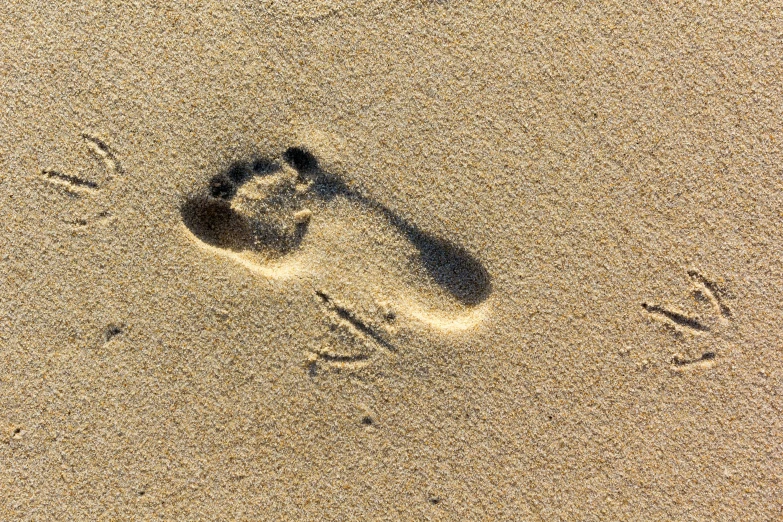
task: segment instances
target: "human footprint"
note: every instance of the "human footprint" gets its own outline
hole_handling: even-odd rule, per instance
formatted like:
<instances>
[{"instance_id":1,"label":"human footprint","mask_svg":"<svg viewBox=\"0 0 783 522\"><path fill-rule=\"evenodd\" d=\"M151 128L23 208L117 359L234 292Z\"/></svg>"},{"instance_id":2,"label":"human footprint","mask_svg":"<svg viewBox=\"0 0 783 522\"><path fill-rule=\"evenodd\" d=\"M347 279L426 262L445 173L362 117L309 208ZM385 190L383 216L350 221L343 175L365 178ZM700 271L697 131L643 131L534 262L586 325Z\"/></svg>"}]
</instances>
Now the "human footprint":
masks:
<instances>
[{"instance_id":1,"label":"human footprint","mask_svg":"<svg viewBox=\"0 0 783 522\"><path fill-rule=\"evenodd\" d=\"M476 323L474 311L491 293L490 275L477 259L462 248L444 239L430 235L382 204L347 186L340 177L321 168L316 158L304 148L288 148L279 162L265 159L234 163L227 171L211 178L204 192L188 198L181 210L185 226L202 243L248 267L262 271L268 278L294 273L293 264L316 266L316 258L329 258L329 262L320 264L319 279L329 281L322 265L333 266L336 259L357 270L350 272L366 279L361 284L368 287L386 285L385 289L424 303L411 313L438 326L463 328ZM438 309L449 312L446 316L432 315Z\"/></svg>"}]
</instances>

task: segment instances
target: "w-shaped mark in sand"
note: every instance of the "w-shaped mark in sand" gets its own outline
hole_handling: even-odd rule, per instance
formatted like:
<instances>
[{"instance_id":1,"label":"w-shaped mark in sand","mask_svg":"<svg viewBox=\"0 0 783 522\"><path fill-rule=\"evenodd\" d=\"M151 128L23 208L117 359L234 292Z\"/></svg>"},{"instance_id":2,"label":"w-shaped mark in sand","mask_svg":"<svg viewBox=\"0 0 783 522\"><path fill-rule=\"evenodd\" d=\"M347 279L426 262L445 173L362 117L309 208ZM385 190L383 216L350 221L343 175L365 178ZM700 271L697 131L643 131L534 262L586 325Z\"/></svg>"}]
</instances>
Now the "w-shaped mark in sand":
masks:
<instances>
[{"instance_id":1,"label":"w-shaped mark in sand","mask_svg":"<svg viewBox=\"0 0 783 522\"><path fill-rule=\"evenodd\" d=\"M105 171L104 175L96 178L83 176L49 168L42 169L41 175L45 181L56 187L72 198L95 198L103 188L117 176L124 172L115 153L104 141L86 132L81 135L92 153L103 163ZM78 228L87 226L88 222L87 218L80 218L70 223ZM109 216L109 211L105 209L96 214L98 219L103 219ZM92 211L95 206L91 206Z\"/></svg>"},{"instance_id":2,"label":"w-shaped mark in sand","mask_svg":"<svg viewBox=\"0 0 783 522\"><path fill-rule=\"evenodd\" d=\"M403 315L418 319L436 328L447 330L466 329L478 323L486 309L481 305L491 293L490 277L483 265L471 254L456 244L428 233L384 205L348 186L340 177L321 168L317 159L303 147L287 149L279 162L266 159L235 163L227 171L212 178L204 192L188 197L181 210L184 224L202 247L207 248L271 279L309 276L314 297L328 319L334 342L312 349L316 360L340 366L359 366L379 352L396 352L396 321ZM351 273L333 273L338 266ZM324 289L331 285L336 291Z\"/></svg>"},{"instance_id":3,"label":"w-shaped mark in sand","mask_svg":"<svg viewBox=\"0 0 783 522\"><path fill-rule=\"evenodd\" d=\"M691 291L697 302L707 306L710 313L701 316L661 305L644 302L641 305L645 311L672 327L675 333L689 332L698 335L710 333L714 334L722 327L728 324L733 315L725 300L727 292L716 283L710 280L695 270L689 270L687 273L692 282ZM710 366L716 355L714 351L705 351L698 357L689 358L678 355L672 359L672 363L676 366L684 367L689 366Z\"/></svg>"},{"instance_id":4,"label":"w-shaped mark in sand","mask_svg":"<svg viewBox=\"0 0 783 522\"><path fill-rule=\"evenodd\" d=\"M70 194L77 197L87 194L93 193L99 189L99 183L93 180L85 179L75 175L65 173L52 169L42 169L42 175L50 182L61 187ZM109 146L103 141L98 138L87 133L80 134L95 155L103 161L109 173L109 178L104 181L109 181L113 175L122 173L122 169L116 156Z\"/></svg>"}]
</instances>

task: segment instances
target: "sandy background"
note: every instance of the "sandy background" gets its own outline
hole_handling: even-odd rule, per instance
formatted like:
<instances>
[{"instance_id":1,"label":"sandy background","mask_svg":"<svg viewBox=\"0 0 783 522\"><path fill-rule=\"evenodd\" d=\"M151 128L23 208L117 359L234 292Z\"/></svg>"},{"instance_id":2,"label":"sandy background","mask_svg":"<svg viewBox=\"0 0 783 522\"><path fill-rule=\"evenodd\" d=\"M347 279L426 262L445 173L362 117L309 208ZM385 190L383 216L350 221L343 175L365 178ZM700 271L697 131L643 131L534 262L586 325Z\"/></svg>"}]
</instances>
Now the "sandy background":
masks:
<instances>
[{"instance_id":1,"label":"sandy background","mask_svg":"<svg viewBox=\"0 0 783 522\"><path fill-rule=\"evenodd\" d=\"M140 519L693 520L775 520L783 516L782 332L783 170L783 3L718 3L689 8L673 3L622 2L617 4L320 0L316 2L183 3L154 8L127 3L5 3L0 13L0 518L34 520ZM345 184L419 228L470 252L491 277L491 289L476 304L457 301L422 272L409 243L373 210L343 200L315 207L302 247L272 265L207 247L183 224L182 206L232 163L262 156L278 161L289 147L306 147ZM353 334L337 310L348 310L372 324L382 313L389 350Z\"/></svg>"}]
</instances>

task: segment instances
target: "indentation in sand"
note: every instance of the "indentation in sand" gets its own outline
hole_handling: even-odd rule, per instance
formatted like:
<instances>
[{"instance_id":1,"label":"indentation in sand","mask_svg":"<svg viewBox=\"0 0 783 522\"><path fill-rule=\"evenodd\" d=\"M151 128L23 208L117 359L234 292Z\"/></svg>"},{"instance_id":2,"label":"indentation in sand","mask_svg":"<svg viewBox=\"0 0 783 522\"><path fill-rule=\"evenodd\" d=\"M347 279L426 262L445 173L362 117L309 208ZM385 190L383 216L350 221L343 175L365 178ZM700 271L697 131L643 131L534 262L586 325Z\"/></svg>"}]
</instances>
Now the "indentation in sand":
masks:
<instances>
[{"instance_id":1,"label":"indentation in sand","mask_svg":"<svg viewBox=\"0 0 783 522\"><path fill-rule=\"evenodd\" d=\"M677 371L693 369L709 369L716 365L718 354L713 346L716 340L722 337L722 330L730 323L733 313L725 301L729 294L724 288L695 270L691 269L686 272L691 281L691 294L697 303L702 305L703 314L698 315L694 313L684 311L674 306L644 302L640 304L650 317L660 322L674 333L677 337L681 338L686 334L691 334L690 338L700 338L711 347L701 351L699 355L689 355L677 354L672 357L671 364Z\"/></svg>"},{"instance_id":2,"label":"indentation in sand","mask_svg":"<svg viewBox=\"0 0 783 522\"><path fill-rule=\"evenodd\" d=\"M111 187L111 182L124 172L116 153L105 141L88 132L82 132L81 136L90 154L101 161L103 168L96 169L91 165L79 169L72 161L54 168L44 168L40 170L41 179L62 193L68 195L73 201L72 207L75 214L64 219L76 231L86 231L90 226L103 222L112 217L111 202L107 194L106 189Z\"/></svg>"},{"instance_id":3,"label":"indentation in sand","mask_svg":"<svg viewBox=\"0 0 783 522\"><path fill-rule=\"evenodd\" d=\"M477 258L459 245L426 232L381 203L348 186L341 177L324 169L317 158L306 147L291 147L284 152L280 161L260 158L235 163L210 179L205 190L187 198L181 208L183 223L188 235L203 249L228 259L266 278L306 277L319 280L338 291L325 291L320 283L313 283L314 292L325 314L332 316L332 325L361 341L359 352L330 348L313 350L321 361L342 365L362 363L375 351L395 352L396 348L387 319L380 311L377 318L362 315L357 309L368 309L368 303L354 307L343 304L343 299L384 301L407 318L417 320L444 331L466 331L478 325L487 315L486 301L491 292L490 276ZM367 298L341 288L365 288L375 297Z\"/></svg>"}]
</instances>

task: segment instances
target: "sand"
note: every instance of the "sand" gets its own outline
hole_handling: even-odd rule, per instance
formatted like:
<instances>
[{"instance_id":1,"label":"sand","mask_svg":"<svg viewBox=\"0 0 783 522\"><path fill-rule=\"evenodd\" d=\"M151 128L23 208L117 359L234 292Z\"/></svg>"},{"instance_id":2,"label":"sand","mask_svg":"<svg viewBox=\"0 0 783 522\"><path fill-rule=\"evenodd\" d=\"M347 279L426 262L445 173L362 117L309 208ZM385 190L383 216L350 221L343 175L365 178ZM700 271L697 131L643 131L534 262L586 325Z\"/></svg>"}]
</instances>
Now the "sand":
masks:
<instances>
[{"instance_id":1,"label":"sand","mask_svg":"<svg viewBox=\"0 0 783 522\"><path fill-rule=\"evenodd\" d=\"M17 1L0 6L0 461L0 520L777 520L783 517L782 373L783 231L783 4L778 2L699 4L624 2L610 4L436 1L180 2L157 8L124 2L49 4Z\"/></svg>"}]
</instances>

